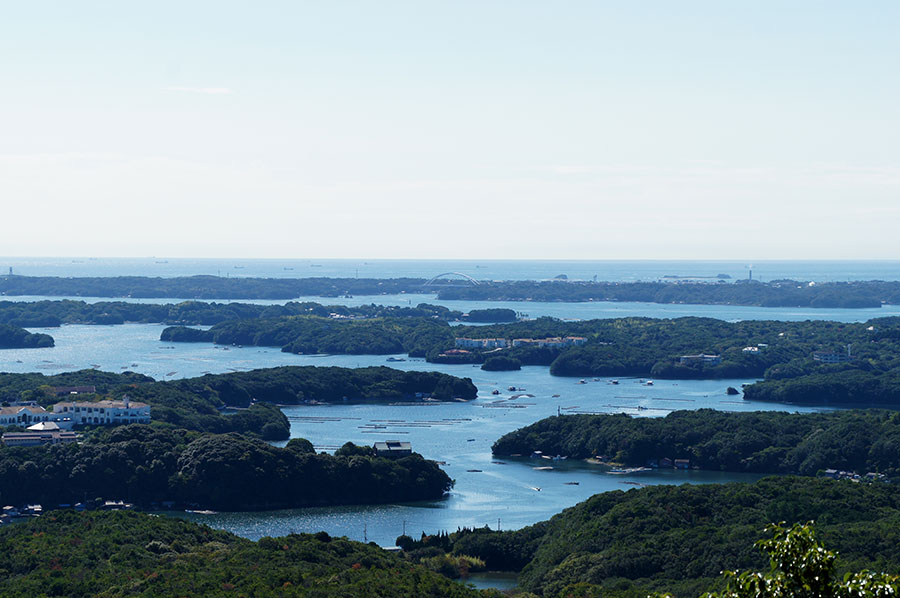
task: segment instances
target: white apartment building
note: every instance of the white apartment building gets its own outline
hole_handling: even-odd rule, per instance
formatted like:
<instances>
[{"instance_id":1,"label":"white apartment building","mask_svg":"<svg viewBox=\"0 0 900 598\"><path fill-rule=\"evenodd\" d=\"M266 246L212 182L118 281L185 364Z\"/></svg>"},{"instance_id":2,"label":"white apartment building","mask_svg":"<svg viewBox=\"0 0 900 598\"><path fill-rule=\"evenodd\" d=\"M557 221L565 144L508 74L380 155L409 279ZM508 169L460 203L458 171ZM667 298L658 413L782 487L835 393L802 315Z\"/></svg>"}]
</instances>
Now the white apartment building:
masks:
<instances>
[{"instance_id":1,"label":"white apartment building","mask_svg":"<svg viewBox=\"0 0 900 598\"><path fill-rule=\"evenodd\" d=\"M135 423L150 423L150 405L144 403L130 401L126 394L120 401L106 400L95 402L60 402L53 406L55 415L68 418L76 425L121 425Z\"/></svg>"}]
</instances>

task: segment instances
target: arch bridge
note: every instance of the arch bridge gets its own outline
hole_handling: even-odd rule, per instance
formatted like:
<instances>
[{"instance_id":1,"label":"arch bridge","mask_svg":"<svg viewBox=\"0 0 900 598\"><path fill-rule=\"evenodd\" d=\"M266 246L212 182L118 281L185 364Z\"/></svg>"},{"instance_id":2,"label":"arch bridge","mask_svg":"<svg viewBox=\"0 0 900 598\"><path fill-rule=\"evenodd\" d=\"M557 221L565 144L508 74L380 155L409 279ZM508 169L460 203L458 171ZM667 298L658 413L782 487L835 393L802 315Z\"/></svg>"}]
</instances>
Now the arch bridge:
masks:
<instances>
[{"instance_id":1,"label":"arch bridge","mask_svg":"<svg viewBox=\"0 0 900 598\"><path fill-rule=\"evenodd\" d=\"M457 272L444 272L432 278L423 284L423 287L460 287L477 286L480 284L478 280L466 274ZM459 277L457 278L447 278L449 277Z\"/></svg>"}]
</instances>

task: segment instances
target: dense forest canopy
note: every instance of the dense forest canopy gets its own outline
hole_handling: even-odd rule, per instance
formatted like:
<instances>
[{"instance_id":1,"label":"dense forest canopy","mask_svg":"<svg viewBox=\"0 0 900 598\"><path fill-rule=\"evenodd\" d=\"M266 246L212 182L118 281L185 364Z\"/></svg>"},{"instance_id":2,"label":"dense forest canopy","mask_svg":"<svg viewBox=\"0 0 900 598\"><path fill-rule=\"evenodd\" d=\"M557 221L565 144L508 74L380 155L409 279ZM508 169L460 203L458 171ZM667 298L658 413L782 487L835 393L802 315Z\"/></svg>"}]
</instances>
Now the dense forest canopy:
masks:
<instances>
[{"instance_id":1,"label":"dense forest canopy","mask_svg":"<svg viewBox=\"0 0 900 598\"><path fill-rule=\"evenodd\" d=\"M310 597L323 598L469 598L500 595L476 591L376 547L324 534L294 534L280 538L263 538L257 542L181 520L127 512L79 513L59 511L25 523L0 528L0 595L9 598L37 598L51 596L78 598L139 596L160 598L178 596L205 598L235 597L272 598Z\"/></svg>"},{"instance_id":2,"label":"dense forest canopy","mask_svg":"<svg viewBox=\"0 0 900 598\"><path fill-rule=\"evenodd\" d=\"M844 481L785 476L765 478L753 484L741 483L672 486L664 485L601 493L541 523L515 531L467 530L449 534L445 542L433 542L434 547L483 559L489 568L520 571L519 586L544 598L566 598L572 596L600 596L611 598L643 598L653 591L668 591L680 598L690 598L724 585L719 573L726 569L762 569L766 564L762 555L752 547L753 541L767 537L764 527L771 522L816 522L817 533L827 546L839 552L835 573L872 569L896 574L900 569L900 496L890 484L855 484Z\"/></svg>"},{"instance_id":3,"label":"dense forest canopy","mask_svg":"<svg viewBox=\"0 0 900 598\"><path fill-rule=\"evenodd\" d=\"M729 412L701 409L690 411L675 411L662 418L631 417L625 414L559 416L547 418L503 436L492 445L494 454L507 456L513 454L528 456L534 451L577 458L604 456L610 461L629 466L644 466L665 459L688 459L691 465L702 469L742 472L814 475L824 469L882 473L892 477L900 475L900 413L880 410L858 410L823 413Z\"/></svg>"},{"instance_id":4,"label":"dense forest canopy","mask_svg":"<svg viewBox=\"0 0 900 598\"><path fill-rule=\"evenodd\" d=\"M207 434L135 424L92 433L84 442L32 447L0 447L0 504L71 504L98 498L129 501L144 506L159 505L165 501L221 510L250 510L345 504L370 504L440 499L453 483L437 465L417 454L393 459L376 456L371 448L364 450L349 445L336 455L316 454L310 442L293 438L284 449L238 434Z\"/></svg>"},{"instance_id":5,"label":"dense forest canopy","mask_svg":"<svg viewBox=\"0 0 900 598\"><path fill-rule=\"evenodd\" d=\"M870 281L809 283L790 279L764 283L755 281L717 282L597 282L566 280L540 281L486 281L470 286L443 286L438 282L426 287L426 279L408 278L386 279L347 278L235 278L208 276L161 278L131 276L123 277L86 277L74 278L52 277L0 276L0 295L16 296L20 295L208 299L291 299L303 296L335 297L344 295L411 294L437 293L441 300L569 301L635 301L639 302L749 305L769 307L789 307L868 308L900 303L900 281Z\"/></svg>"}]
</instances>

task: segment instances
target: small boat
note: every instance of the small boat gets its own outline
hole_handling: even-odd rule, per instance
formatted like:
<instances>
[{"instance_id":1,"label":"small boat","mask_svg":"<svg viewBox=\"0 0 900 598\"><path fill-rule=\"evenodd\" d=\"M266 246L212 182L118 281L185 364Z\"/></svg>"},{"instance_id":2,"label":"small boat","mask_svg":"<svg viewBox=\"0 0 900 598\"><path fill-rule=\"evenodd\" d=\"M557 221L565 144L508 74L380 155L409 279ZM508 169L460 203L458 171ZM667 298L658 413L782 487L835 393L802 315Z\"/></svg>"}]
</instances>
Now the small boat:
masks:
<instances>
[{"instance_id":1,"label":"small boat","mask_svg":"<svg viewBox=\"0 0 900 598\"><path fill-rule=\"evenodd\" d=\"M482 472L482 470L478 469L468 469L465 471L472 473Z\"/></svg>"},{"instance_id":2,"label":"small boat","mask_svg":"<svg viewBox=\"0 0 900 598\"><path fill-rule=\"evenodd\" d=\"M405 362L406 360L405 358L389 357L385 360L388 362Z\"/></svg>"},{"instance_id":3,"label":"small boat","mask_svg":"<svg viewBox=\"0 0 900 598\"><path fill-rule=\"evenodd\" d=\"M468 441L466 442L471 442L475 441L475 438L471 438L466 440Z\"/></svg>"},{"instance_id":4,"label":"small boat","mask_svg":"<svg viewBox=\"0 0 900 598\"><path fill-rule=\"evenodd\" d=\"M518 389L514 386L509 386L507 390L511 392L514 392Z\"/></svg>"},{"instance_id":5,"label":"small boat","mask_svg":"<svg viewBox=\"0 0 900 598\"><path fill-rule=\"evenodd\" d=\"M531 489L539 492L541 491L541 487L531 487Z\"/></svg>"},{"instance_id":6,"label":"small boat","mask_svg":"<svg viewBox=\"0 0 900 598\"><path fill-rule=\"evenodd\" d=\"M613 380L612 379L610 383L613 385L618 385L619 383L620 382L616 379Z\"/></svg>"},{"instance_id":7,"label":"small boat","mask_svg":"<svg viewBox=\"0 0 900 598\"><path fill-rule=\"evenodd\" d=\"M499 395L500 393L501 392L497 389L494 389L491 394L494 395Z\"/></svg>"},{"instance_id":8,"label":"small boat","mask_svg":"<svg viewBox=\"0 0 900 598\"><path fill-rule=\"evenodd\" d=\"M647 386L653 386L654 384L652 380L648 380L645 384Z\"/></svg>"},{"instance_id":9,"label":"small boat","mask_svg":"<svg viewBox=\"0 0 900 598\"><path fill-rule=\"evenodd\" d=\"M586 384L586 380L582 379L577 383L582 384Z\"/></svg>"},{"instance_id":10,"label":"small boat","mask_svg":"<svg viewBox=\"0 0 900 598\"><path fill-rule=\"evenodd\" d=\"M565 485L580 485L580 482L576 481L572 481L568 482L564 482Z\"/></svg>"},{"instance_id":11,"label":"small boat","mask_svg":"<svg viewBox=\"0 0 900 598\"><path fill-rule=\"evenodd\" d=\"M210 515L219 514L215 511L211 510L200 510L186 509L185 511L186 513L204 515Z\"/></svg>"}]
</instances>

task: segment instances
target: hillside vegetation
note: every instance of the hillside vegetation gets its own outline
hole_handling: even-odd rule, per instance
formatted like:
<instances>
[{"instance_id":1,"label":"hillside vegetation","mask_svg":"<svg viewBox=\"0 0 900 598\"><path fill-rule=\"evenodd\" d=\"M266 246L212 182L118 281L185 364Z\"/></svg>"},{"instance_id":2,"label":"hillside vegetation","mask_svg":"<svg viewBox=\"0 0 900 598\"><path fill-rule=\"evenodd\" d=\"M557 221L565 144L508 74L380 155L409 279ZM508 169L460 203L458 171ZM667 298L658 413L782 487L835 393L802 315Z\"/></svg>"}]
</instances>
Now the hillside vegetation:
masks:
<instances>
[{"instance_id":1,"label":"hillside vegetation","mask_svg":"<svg viewBox=\"0 0 900 598\"><path fill-rule=\"evenodd\" d=\"M486 595L418 566L413 566L375 546L321 534L295 534L280 538L264 538L255 542L186 521L125 512L93 513L56 512L34 520L0 529L0 594L6 598L34 598L56 596L79 598L142 596L148 598L166 598L184 596L211 598L237 597L254 598L368 598L374 596L386 598L472 598Z\"/></svg>"},{"instance_id":2,"label":"hillside vegetation","mask_svg":"<svg viewBox=\"0 0 900 598\"><path fill-rule=\"evenodd\" d=\"M816 522L817 533L826 545L838 552L837 573L870 569L895 574L900 570L900 495L888 484L854 484L850 482L797 477L770 477L753 484L741 483L673 486L665 485L599 494L541 523L515 531L466 530L449 535L445 548L453 553L472 555L483 559L489 568L520 571L520 587L545 598L566 598L570 596L600 596L612 598L642 598L652 591L670 591L679 598L692 598L707 590L722 588L721 570L764 569L765 559L751 544L767 536L764 527L770 522Z\"/></svg>"}]
</instances>

